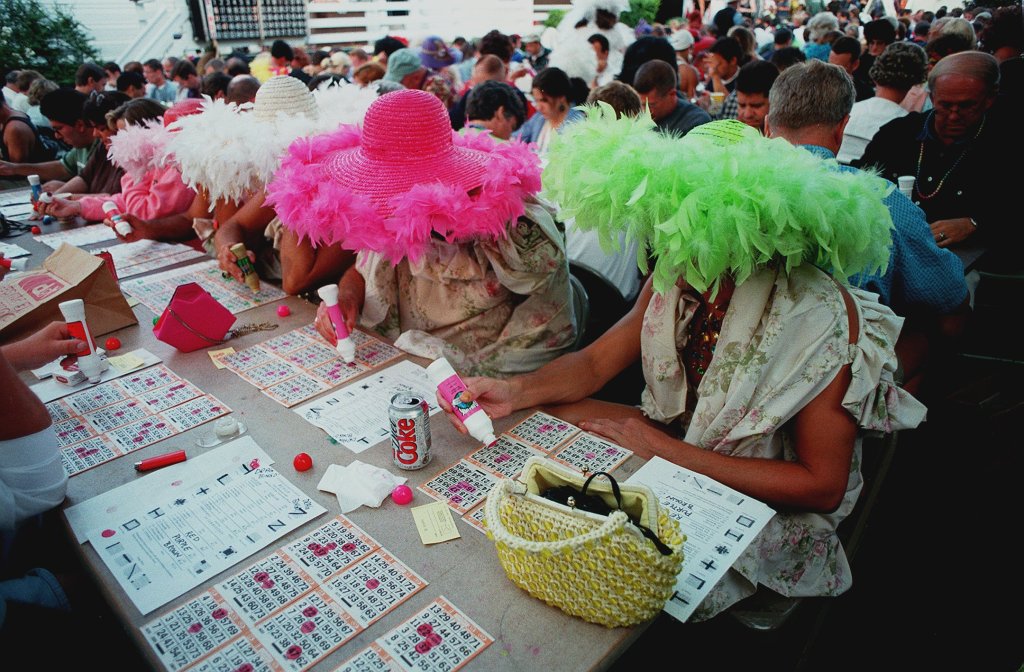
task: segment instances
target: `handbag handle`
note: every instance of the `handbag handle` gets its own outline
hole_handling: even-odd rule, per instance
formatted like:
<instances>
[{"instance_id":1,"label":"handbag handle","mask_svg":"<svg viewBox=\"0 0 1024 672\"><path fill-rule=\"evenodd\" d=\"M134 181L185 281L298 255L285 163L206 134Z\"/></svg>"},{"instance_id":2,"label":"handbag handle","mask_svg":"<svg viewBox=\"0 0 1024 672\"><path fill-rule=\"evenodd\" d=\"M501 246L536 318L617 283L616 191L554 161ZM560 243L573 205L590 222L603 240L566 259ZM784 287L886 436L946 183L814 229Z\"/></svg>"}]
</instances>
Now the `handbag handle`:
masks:
<instances>
[{"instance_id":1,"label":"handbag handle","mask_svg":"<svg viewBox=\"0 0 1024 672\"><path fill-rule=\"evenodd\" d=\"M621 492L617 482L609 473L602 471L598 471L591 474L585 481L581 489L581 496L586 496L588 487L596 476L605 476L610 483L615 497L618 510L622 511L622 505ZM641 533L648 539L653 542L661 554L666 555L672 555L672 549L660 540L656 534L646 526L642 525L639 521L635 521L627 515L630 522L640 529Z\"/></svg>"}]
</instances>

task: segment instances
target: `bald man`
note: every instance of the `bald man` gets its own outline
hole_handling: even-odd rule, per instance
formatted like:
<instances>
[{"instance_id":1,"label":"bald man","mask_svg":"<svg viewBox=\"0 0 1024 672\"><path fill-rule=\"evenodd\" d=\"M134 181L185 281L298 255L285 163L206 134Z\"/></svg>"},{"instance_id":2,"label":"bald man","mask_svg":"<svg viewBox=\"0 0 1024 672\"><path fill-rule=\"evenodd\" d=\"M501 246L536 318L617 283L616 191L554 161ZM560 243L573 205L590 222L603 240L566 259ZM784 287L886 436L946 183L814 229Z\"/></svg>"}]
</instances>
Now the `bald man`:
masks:
<instances>
[{"instance_id":1,"label":"bald man","mask_svg":"<svg viewBox=\"0 0 1024 672\"><path fill-rule=\"evenodd\" d=\"M928 83L933 109L923 113L910 113L883 126L868 145L858 166L879 168L884 176L895 183L899 176L916 176L912 199L925 213L937 244L941 247L954 247L968 240L994 250L1012 250L1018 255L1022 229L1018 217L1012 216L1019 175L1006 162L1007 157L1021 157L1021 132L1019 123L992 109L998 92L999 72L997 61L990 55L975 50L949 55L938 62L929 74Z\"/></svg>"}]
</instances>

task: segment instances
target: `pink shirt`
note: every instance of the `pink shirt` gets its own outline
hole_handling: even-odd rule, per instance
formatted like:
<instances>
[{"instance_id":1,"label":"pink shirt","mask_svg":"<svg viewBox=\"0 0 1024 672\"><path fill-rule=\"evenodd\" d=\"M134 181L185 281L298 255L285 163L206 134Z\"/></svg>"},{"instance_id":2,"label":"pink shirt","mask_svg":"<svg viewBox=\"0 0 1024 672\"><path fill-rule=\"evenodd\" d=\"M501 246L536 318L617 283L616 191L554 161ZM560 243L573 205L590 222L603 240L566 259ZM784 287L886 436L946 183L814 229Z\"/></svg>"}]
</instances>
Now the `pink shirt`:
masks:
<instances>
[{"instance_id":1,"label":"pink shirt","mask_svg":"<svg viewBox=\"0 0 1024 672\"><path fill-rule=\"evenodd\" d=\"M144 174L141 180L137 183L126 173L121 179L121 193L108 196L88 196L80 199L82 218L91 221L101 221L106 218L101 206L108 200L113 201L121 212L134 215L142 219L151 219L184 212L189 208L196 193L182 181L180 173L177 168L170 166L160 168L151 170Z\"/></svg>"}]
</instances>

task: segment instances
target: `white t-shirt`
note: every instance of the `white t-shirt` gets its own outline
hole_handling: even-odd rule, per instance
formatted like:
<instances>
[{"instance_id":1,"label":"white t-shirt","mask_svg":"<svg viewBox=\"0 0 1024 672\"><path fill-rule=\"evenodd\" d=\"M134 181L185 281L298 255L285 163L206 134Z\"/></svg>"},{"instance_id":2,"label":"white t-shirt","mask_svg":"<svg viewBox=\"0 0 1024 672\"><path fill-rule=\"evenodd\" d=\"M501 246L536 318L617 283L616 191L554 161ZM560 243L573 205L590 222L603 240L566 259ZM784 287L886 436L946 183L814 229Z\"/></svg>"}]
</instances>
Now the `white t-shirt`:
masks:
<instances>
[{"instance_id":1,"label":"white t-shirt","mask_svg":"<svg viewBox=\"0 0 1024 672\"><path fill-rule=\"evenodd\" d=\"M52 425L39 432L25 437L0 442L0 532L12 531L19 522L60 505L65 496L68 477L63 466L56 437Z\"/></svg>"},{"instance_id":2,"label":"white t-shirt","mask_svg":"<svg viewBox=\"0 0 1024 672\"><path fill-rule=\"evenodd\" d=\"M909 112L896 103L876 96L854 104L850 114L850 119L845 129L842 144L837 155L837 160L841 163L846 164L861 158L868 144L882 126L894 119L907 115Z\"/></svg>"},{"instance_id":3,"label":"white t-shirt","mask_svg":"<svg viewBox=\"0 0 1024 672\"><path fill-rule=\"evenodd\" d=\"M620 239L620 251L605 252L600 245L598 234L594 231L582 231L571 219L565 221L566 237L566 251L570 264L582 266L605 280L619 291L625 301L632 302L641 288L641 279L637 265L638 242L634 240L626 245L624 233Z\"/></svg>"}]
</instances>

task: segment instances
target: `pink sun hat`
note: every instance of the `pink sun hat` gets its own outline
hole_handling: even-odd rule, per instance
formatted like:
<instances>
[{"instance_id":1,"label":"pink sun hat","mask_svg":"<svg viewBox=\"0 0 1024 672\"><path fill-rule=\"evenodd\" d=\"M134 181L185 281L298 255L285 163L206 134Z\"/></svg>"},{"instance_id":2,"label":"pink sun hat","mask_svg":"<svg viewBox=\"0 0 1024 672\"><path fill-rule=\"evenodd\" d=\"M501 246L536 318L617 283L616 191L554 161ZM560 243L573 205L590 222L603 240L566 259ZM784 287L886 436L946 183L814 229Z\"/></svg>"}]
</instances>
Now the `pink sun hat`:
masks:
<instances>
[{"instance_id":1,"label":"pink sun hat","mask_svg":"<svg viewBox=\"0 0 1024 672\"><path fill-rule=\"evenodd\" d=\"M449 242L462 242L477 238L499 238L507 235L507 225L525 212L523 201L540 191L540 161L524 142L498 143L485 134L463 136L453 133L445 107L434 95L418 90L402 90L382 95L368 107L362 128L346 125L331 133L295 140L268 186L268 200L285 226L316 244L338 244L349 250L370 250L382 253L397 264L404 256L416 260L425 250L435 233Z\"/></svg>"}]
</instances>

